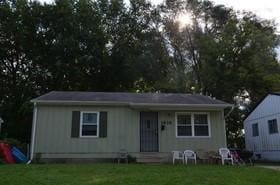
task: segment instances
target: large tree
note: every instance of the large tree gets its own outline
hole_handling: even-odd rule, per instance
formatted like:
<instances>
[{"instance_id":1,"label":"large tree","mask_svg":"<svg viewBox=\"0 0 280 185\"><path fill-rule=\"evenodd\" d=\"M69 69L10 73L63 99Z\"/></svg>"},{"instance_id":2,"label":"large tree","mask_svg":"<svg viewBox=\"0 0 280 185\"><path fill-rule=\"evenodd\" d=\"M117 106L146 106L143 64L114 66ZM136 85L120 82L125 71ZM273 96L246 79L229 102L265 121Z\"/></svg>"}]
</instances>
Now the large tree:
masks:
<instances>
[{"instance_id":1,"label":"large tree","mask_svg":"<svg viewBox=\"0 0 280 185\"><path fill-rule=\"evenodd\" d=\"M273 22L261 19L251 13L238 13L231 9L221 6L216 6L212 3L208 1L186 0L182 1L166 1L165 12L165 26L164 33L172 52L176 71L175 75L180 77L179 80L182 87L189 91L193 89L198 93L212 96L237 105L227 122L227 131L230 143L237 142L242 134L242 119L244 115L250 109L245 103L240 101L244 96L251 101L251 106L269 91L275 91L280 89L280 67L276 57L277 55L275 49L279 43L279 38L276 32L276 28ZM182 27L174 17L184 11L192 18L192 24ZM239 109L241 105L243 109ZM243 107L245 105L247 109Z\"/></svg>"},{"instance_id":2,"label":"large tree","mask_svg":"<svg viewBox=\"0 0 280 185\"><path fill-rule=\"evenodd\" d=\"M32 98L52 90L112 91L153 92L194 92L212 96L236 104L236 108L227 121L228 142L233 143L239 141L242 136L242 117L259 98L269 91L279 90L280 71L275 50L279 43L275 25L271 21L263 20L248 12L240 13L223 6L217 6L208 1L190 0L168 0L164 3L156 7L144 0L117 1L113 0L57 0L51 4L42 4L35 1L19 0L5 0L0 2L0 115L5 121L5 131L8 135L28 142L32 115L32 106L29 102ZM193 22L187 25L182 25L177 18L182 14L188 14Z\"/></svg>"},{"instance_id":3,"label":"large tree","mask_svg":"<svg viewBox=\"0 0 280 185\"><path fill-rule=\"evenodd\" d=\"M0 64L1 100L0 114L5 120L4 131L8 133L8 137L15 137L21 139L29 139L32 112L30 100L34 97L52 90L110 91L155 91L154 85L164 77L168 68L168 56L160 39L161 35L155 24L157 20L150 3L142 0L131 0L129 5L121 1L110 1L100 0L96 1L86 0L57 0L51 4L45 4L24 0L7 0L0 3ZM18 132L22 129L22 133Z\"/></svg>"}]
</instances>

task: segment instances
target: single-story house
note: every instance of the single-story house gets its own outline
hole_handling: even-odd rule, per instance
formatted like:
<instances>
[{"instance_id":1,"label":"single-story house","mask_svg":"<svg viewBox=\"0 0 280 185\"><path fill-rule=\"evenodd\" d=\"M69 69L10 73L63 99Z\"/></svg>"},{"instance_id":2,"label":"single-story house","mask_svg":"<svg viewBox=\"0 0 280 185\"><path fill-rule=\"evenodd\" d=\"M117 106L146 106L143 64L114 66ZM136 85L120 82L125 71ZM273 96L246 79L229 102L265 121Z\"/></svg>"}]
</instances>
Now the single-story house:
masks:
<instances>
[{"instance_id":1,"label":"single-story house","mask_svg":"<svg viewBox=\"0 0 280 185\"><path fill-rule=\"evenodd\" d=\"M92 160L111 159L116 158L121 150L127 151L129 155L137 159L157 157L166 160L171 156L171 151L176 150L184 150L189 149L193 150L216 151L221 147L226 147L226 138L224 109L232 106L231 104L206 96L195 94L151 93L79 92L63 92L53 91L32 100L34 104L34 109L31 150L31 159L38 159L47 161L58 160Z\"/></svg>"},{"instance_id":2,"label":"single-story house","mask_svg":"<svg viewBox=\"0 0 280 185\"><path fill-rule=\"evenodd\" d=\"M250 112L244 121L245 137L246 149L254 152L256 158L263 160L280 161L280 101L280 93L274 92L276 93L269 93L263 98L257 104L254 109Z\"/></svg>"}]
</instances>

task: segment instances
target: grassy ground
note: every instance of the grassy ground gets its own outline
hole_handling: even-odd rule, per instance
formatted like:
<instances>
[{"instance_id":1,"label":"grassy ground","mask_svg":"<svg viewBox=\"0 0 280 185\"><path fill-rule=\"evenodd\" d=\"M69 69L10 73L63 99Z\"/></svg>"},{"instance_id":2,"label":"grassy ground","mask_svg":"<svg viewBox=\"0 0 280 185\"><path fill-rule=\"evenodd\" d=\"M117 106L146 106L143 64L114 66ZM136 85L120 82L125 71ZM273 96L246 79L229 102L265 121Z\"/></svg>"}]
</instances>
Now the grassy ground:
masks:
<instances>
[{"instance_id":1,"label":"grassy ground","mask_svg":"<svg viewBox=\"0 0 280 185\"><path fill-rule=\"evenodd\" d=\"M280 185L280 172L275 170L266 169L255 167L236 166L200 165L195 166L193 165L188 166L178 165L162 165L120 164L101 164L79 165L59 165L55 164L49 165L46 164L42 165L0 165L0 184L7 185L62 185L66 184L73 185L131 185L136 184L169 185L193 185L248 185Z\"/></svg>"}]
</instances>

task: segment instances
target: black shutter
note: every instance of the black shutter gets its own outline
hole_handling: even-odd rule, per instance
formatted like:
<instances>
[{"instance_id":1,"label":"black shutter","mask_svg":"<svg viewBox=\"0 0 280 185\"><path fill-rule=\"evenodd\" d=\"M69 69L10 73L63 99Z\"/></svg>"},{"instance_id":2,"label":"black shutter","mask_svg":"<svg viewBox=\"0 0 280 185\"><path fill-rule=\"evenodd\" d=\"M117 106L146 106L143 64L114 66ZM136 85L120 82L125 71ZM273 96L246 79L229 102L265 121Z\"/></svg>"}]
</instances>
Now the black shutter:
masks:
<instances>
[{"instance_id":1,"label":"black shutter","mask_svg":"<svg viewBox=\"0 0 280 185\"><path fill-rule=\"evenodd\" d=\"M102 138L107 137L107 112L100 112L99 128L99 137L104 137Z\"/></svg>"},{"instance_id":2,"label":"black shutter","mask_svg":"<svg viewBox=\"0 0 280 185\"><path fill-rule=\"evenodd\" d=\"M78 138L80 134L80 111L72 111L72 122L71 137L74 138Z\"/></svg>"}]
</instances>

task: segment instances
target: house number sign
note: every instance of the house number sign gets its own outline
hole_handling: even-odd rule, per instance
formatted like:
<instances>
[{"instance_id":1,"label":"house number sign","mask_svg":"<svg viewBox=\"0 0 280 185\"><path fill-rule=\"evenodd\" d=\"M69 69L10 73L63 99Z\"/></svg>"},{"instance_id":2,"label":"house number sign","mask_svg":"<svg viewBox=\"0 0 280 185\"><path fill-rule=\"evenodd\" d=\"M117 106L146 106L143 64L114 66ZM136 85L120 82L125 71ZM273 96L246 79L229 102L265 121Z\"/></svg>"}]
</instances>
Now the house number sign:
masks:
<instances>
[{"instance_id":1,"label":"house number sign","mask_svg":"<svg viewBox=\"0 0 280 185\"><path fill-rule=\"evenodd\" d=\"M163 120L165 121L161 121L161 131L164 131L165 129L166 124L167 125L171 125L172 123L172 121Z\"/></svg>"}]
</instances>

